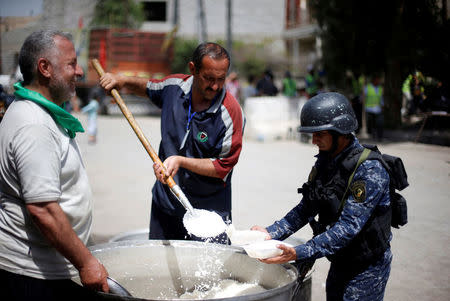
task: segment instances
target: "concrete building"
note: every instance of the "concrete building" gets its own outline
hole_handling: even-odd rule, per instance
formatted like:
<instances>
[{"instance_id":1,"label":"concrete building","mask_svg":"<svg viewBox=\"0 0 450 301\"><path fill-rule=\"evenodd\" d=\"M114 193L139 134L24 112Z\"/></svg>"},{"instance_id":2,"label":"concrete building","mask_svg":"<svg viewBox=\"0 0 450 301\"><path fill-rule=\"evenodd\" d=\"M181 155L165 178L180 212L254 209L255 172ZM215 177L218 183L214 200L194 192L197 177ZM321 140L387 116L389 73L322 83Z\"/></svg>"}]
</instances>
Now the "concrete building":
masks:
<instances>
[{"instance_id":1,"label":"concrete building","mask_svg":"<svg viewBox=\"0 0 450 301\"><path fill-rule=\"evenodd\" d=\"M281 1L265 0L232 0L232 23L233 37L237 39L247 39L256 40L267 39L280 40L283 31L284 23L284 3ZM174 9L175 4L178 2L178 20L179 28L178 32L180 36L193 37L197 37L198 33L199 21L198 0L162 0L154 1L142 0L149 7L159 5L165 7L166 16L164 20L152 21L148 21L143 24L142 30L149 31L167 31L171 30L175 16ZM226 35L226 22L227 0L203 0L204 9L205 13L207 37L211 39L225 39Z\"/></svg>"},{"instance_id":2,"label":"concrete building","mask_svg":"<svg viewBox=\"0 0 450 301\"><path fill-rule=\"evenodd\" d=\"M1 41L0 50L0 64L1 74L8 76L12 75L15 73L17 65L17 55L20 49L20 47L27 35L32 32L34 27L42 16L40 14L36 16L5 17L1 17L0 26L0 37ZM1 84L4 84L3 79Z\"/></svg>"},{"instance_id":3,"label":"concrete building","mask_svg":"<svg viewBox=\"0 0 450 301\"><path fill-rule=\"evenodd\" d=\"M308 65L314 65L321 57L321 41L319 35L319 28L316 22L311 15L311 11L307 4L308 0L286 0L285 3L286 10L285 19L285 27L283 33L283 37L285 41L291 72L297 76L306 74Z\"/></svg>"},{"instance_id":4,"label":"concrete building","mask_svg":"<svg viewBox=\"0 0 450 301\"><path fill-rule=\"evenodd\" d=\"M25 38L34 31L47 28L57 29L73 33L74 41L79 55L81 66L87 66L87 61L82 59L88 55L83 56L83 52L87 52L87 32L86 27L92 18L96 2L88 0L42 0L42 14L29 17L10 17L2 18L1 35L1 69L3 74L9 75L14 74L17 66L17 62L16 57Z\"/></svg>"},{"instance_id":5,"label":"concrete building","mask_svg":"<svg viewBox=\"0 0 450 301\"><path fill-rule=\"evenodd\" d=\"M79 57L79 64L86 70L88 65L89 33L89 27L97 1L87 0L42 0L42 15L38 16L16 28L6 30L2 27L1 36L1 55L2 73L11 74L15 69L14 55L19 51L24 39L33 31L45 28L55 28L72 32ZM204 28L206 32L206 40L221 40L226 41L227 31L227 0L137 0L142 2L146 11L147 19L142 25L141 30L145 31L166 33L172 30L176 20L178 25L177 36L187 38L198 38L200 28L199 2L203 4L204 14ZM283 39L284 23L286 11L284 1L262 0L231 0L232 8L232 15L231 20L233 40L239 40L245 42L259 42L264 44L264 49L273 53L273 57L284 57L286 52ZM175 10L175 4L178 4L177 14Z\"/></svg>"}]
</instances>

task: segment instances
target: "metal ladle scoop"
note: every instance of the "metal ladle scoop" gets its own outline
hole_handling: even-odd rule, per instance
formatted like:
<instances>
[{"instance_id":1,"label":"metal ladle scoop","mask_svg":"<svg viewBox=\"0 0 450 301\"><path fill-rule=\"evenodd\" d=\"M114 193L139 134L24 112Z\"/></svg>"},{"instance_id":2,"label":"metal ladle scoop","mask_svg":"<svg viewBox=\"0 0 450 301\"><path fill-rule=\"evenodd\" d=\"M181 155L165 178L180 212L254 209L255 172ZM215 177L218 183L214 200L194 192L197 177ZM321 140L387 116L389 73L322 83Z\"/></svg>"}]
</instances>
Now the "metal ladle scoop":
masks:
<instances>
[{"instance_id":1,"label":"metal ladle scoop","mask_svg":"<svg viewBox=\"0 0 450 301\"><path fill-rule=\"evenodd\" d=\"M119 296L128 297L132 297L132 296L128 291L127 289L126 289L119 283L114 279L108 276L107 278L107 282L109 287L109 292L110 294L114 294Z\"/></svg>"}]
</instances>

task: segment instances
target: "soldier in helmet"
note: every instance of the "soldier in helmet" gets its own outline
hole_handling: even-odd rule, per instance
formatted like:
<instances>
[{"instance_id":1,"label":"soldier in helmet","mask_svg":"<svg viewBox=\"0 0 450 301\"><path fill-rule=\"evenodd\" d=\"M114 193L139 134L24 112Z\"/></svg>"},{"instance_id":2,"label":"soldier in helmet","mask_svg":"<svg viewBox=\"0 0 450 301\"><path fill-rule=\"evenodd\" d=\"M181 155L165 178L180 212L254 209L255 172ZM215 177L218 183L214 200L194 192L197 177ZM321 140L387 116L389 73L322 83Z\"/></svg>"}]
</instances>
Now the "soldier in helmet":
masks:
<instances>
[{"instance_id":1,"label":"soldier in helmet","mask_svg":"<svg viewBox=\"0 0 450 301\"><path fill-rule=\"evenodd\" d=\"M326 283L327 300L383 300L385 288L390 272L392 254L390 249L391 233L391 215L389 191L389 174L378 160L367 159L357 166L358 159L364 148L353 134L358 125L350 103L342 94L330 92L320 94L307 101L301 112L301 132L312 133L312 141L319 149L316 162L307 181L300 190L303 195L302 201L280 220L267 227L253 226L252 230L267 232L267 239L283 240L309 223L314 226L315 237L303 244L293 247L277 246L284 251L281 255L263 260L263 262L279 264L294 260L301 263L327 256L331 263ZM351 173L355 172L352 182L348 183ZM318 214L318 223L314 218Z\"/></svg>"}]
</instances>

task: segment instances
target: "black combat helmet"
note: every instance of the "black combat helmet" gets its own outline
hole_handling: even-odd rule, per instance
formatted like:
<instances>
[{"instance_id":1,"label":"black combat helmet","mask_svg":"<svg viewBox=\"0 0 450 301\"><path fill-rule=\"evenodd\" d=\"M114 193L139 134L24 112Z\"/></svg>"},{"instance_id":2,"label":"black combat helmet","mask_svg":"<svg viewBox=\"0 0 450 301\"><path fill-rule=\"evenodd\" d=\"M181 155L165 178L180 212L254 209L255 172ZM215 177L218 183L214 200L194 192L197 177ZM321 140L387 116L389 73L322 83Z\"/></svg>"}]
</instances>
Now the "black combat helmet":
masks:
<instances>
[{"instance_id":1,"label":"black combat helmet","mask_svg":"<svg viewBox=\"0 0 450 301\"><path fill-rule=\"evenodd\" d=\"M341 134L348 134L354 131L358 128L357 120L354 112L347 98L341 94L333 92L329 92L327 93L321 93L313 97L306 102L302 109L300 119L301 125L299 129L300 132L311 133L327 130L335 131Z\"/></svg>"}]
</instances>

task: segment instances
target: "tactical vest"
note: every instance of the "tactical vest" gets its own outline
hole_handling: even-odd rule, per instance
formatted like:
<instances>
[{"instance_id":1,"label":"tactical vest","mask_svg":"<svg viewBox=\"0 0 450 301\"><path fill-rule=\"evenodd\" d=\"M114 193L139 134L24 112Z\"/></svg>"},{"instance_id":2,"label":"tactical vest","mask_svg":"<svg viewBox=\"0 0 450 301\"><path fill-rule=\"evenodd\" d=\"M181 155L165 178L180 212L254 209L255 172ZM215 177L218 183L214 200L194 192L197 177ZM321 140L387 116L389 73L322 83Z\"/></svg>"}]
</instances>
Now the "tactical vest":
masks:
<instances>
[{"instance_id":1,"label":"tactical vest","mask_svg":"<svg viewBox=\"0 0 450 301\"><path fill-rule=\"evenodd\" d=\"M331 162L327 160L319 160L311 172L309 180L303 187L303 194L307 201L311 201L313 206L319 214L319 220L320 232L324 232L329 227L335 224L341 214L340 204L347 187L347 182L359 158L362 148L355 148L345 151L337 162ZM390 246L389 241L391 234L391 207L385 208L377 205L372 215L358 234L347 246L343 248L333 255L326 257L332 262L347 264L365 264L370 263L378 259L385 251ZM381 160L381 155L373 151L367 160Z\"/></svg>"},{"instance_id":2,"label":"tactical vest","mask_svg":"<svg viewBox=\"0 0 450 301\"><path fill-rule=\"evenodd\" d=\"M376 90L374 86L372 84L368 84L367 87L367 94L365 102L365 106L368 108L372 108L375 107L380 106L381 102L381 99L383 91L382 87L378 87L378 90Z\"/></svg>"}]
</instances>

